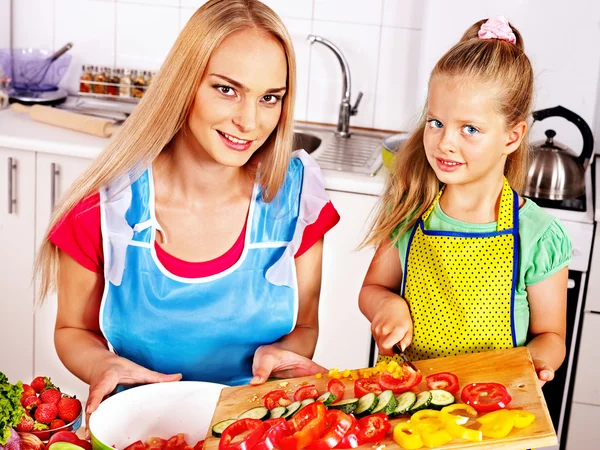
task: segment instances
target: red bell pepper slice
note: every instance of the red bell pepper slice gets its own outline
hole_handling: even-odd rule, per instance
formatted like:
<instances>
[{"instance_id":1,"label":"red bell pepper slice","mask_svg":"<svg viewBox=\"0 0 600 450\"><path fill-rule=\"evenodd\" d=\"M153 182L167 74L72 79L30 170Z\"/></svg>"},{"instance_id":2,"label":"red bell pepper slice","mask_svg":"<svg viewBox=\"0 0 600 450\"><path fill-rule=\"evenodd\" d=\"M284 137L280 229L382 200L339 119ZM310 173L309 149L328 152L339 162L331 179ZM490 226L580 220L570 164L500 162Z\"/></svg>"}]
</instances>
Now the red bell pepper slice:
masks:
<instances>
[{"instance_id":1,"label":"red bell pepper slice","mask_svg":"<svg viewBox=\"0 0 600 450\"><path fill-rule=\"evenodd\" d=\"M286 392L283 390L274 390L269 392L262 397L264 400L264 406L270 410L276 407L281 406L287 406L292 403L287 396Z\"/></svg>"},{"instance_id":2,"label":"red bell pepper slice","mask_svg":"<svg viewBox=\"0 0 600 450\"><path fill-rule=\"evenodd\" d=\"M349 430L344 437L340 442L335 448L342 449L347 449L356 448L360 446L364 443L359 435L360 430L358 424L358 420L353 416L351 416L352 420L351 426Z\"/></svg>"},{"instance_id":3,"label":"red bell pepper slice","mask_svg":"<svg viewBox=\"0 0 600 450\"><path fill-rule=\"evenodd\" d=\"M454 395L458 392L460 388L458 378L455 374L448 372L440 372L426 377L427 385L429 390L436 389L441 389L449 392Z\"/></svg>"},{"instance_id":4,"label":"red bell pepper slice","mask_svg":"<svg viewBox=\"0 0 600 450\"><path fill-rule=\"evenodd\" d=\"M270 419L263 422L265 432L258 442L253 448L253 450L271 450L279 446L279 444L282 438L289 435L291 430L287 421L281 417L276 419Z\"/></svg>"},{"instance_id":5,"label":"red bell pepper slice","mask_svg":"<svg viewBox=\"0 0 600 450\"><path fill-rule=\"evenodd\" d=\"M238 420L229 425L222 433L219 443L219 450L250 450L256 445L264 434L265 431L262 420L246 418ZM235 437L245 434L245 436L238 442L231 444Z\"/></svg>"},{"instance_id":6,"label":"red bell pepper slice","mask_svg":"<svg viewBox=\"0 0 600 450\"><path fill-rule=\"evenodd\" d=\"M379 384L383 390L392 390L396 395L408 391L419 384L422 379L422 374L415 371L406 364L402 368L404 375L400 378L395 378L391 373L386 371L380 374L379 379Z\"/></svg>"},{"instance_id":7,"label":"red bell pepper slice","mask_svg":"<svg viewBox=\"0 0 600 450\"><path fill-rule=\"evenodd\" d=\"M326 428L321 438L308 445L307 450L328 450L336 447L344 437L352 425L352 417L339 410L329 410L326 415Z\"/></svg>"},{"instance_id":8,"label":"red bell pepper slice","mask_svg":"<svg viewBox=\"0 0 600 450\"><path fill-rule=\"evenodd\" d=\"M382 388L376 380L367 378L360 378L355 381L354 385L354 389L355 397L359 398L368 393L372 392L378 395L382 392Z\"/></svg>"},{"instance_id":9,"label":"red bell pepper slice","mask_svg":"<svg viewBox=\"0 0 600 450\"><path fill-rule=\"evenodd\" d=\"M336 396L336 400L332 403L338 402L343 399L345 392L345 385L340 379L332 378L328 383L327 390Z\"/></svg>"},{"instance_id":10,"label":"red bell pepper slice","mask_svg":"<svg viewBox=\"0 0 600 450\"><path fill-rule=\"evenodd\" d=\"M479 412L489 412L505 408L509 404L512 399L511 395L509 394L504 385L497 383L473 383L464 387L461 394L461 401L471 406Z\"/></svg>"},{"instance_id":11,"label":"red bell pepper slice","mask_svg":"<svg viewBox=\"0 0 600 450\"><path fill-rule=\"evenodd\" d=\"M293 433L289 436L283 437L278 446L283 450L298 450L306 447L311 443L321 437L326 427L326 418L327 408L320 402L314 402L300 409L288 422Z\"/></svg>"},{"instance_id":12,"label":"red bell pepper slice","mask_svg":"<svg viewBox=\"0 0 600 450\"><path fill-rule=\"evenodd\" d=\"M296 401L302 401L309 398L315 399L319 397L319 393L315 386L311 384L300 387L300 388L295 391L293 399Z\"/></svg>"},{"instance_id":13,"label":"red bell pepper slice","mask_svg":"<svg viewBox=\"0 0 600 450\"><path fill-rule=\"evenodd\" d=\"M391 426L385 413L377 413L361 418L358 422L359 434L364 442L378 442L382 440Z\"/></svg>"}]
</instances>

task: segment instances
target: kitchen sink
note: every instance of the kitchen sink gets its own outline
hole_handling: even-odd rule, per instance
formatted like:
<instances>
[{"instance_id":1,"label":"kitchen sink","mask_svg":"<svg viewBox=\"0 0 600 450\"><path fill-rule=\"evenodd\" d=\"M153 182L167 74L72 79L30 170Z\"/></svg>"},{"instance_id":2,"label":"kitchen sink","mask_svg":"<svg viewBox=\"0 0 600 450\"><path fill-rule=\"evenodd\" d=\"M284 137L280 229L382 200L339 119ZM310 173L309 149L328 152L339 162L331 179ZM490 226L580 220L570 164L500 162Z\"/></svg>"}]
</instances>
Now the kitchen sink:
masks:
<instances>
[{"instance_id":1,"label":"kitchen sink","mask_svg":"<svg viewBox=\"0 0 600 450\"><path fill-rule=\"evenodd\" d=\"M294 137L294 150L304 149L307 153L311 153L322 169L365 174L372 176L376 174L382 165L381 145L384 138L388 137L390 133L358 129L351 129L352 135L348 138L340 137L334 134L335 126L312 124L296 123Z\"/></svg>"}]
</instances>

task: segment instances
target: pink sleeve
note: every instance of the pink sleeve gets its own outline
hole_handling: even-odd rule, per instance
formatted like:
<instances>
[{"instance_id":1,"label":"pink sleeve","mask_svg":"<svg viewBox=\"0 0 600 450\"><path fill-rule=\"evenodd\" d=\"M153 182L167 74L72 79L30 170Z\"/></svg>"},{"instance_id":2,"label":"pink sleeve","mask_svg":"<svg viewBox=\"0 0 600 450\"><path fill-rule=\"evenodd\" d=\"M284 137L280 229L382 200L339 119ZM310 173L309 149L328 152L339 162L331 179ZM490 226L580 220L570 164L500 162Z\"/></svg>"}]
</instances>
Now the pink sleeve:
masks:
<instances>
[{"instance_id":1,"label":"pink sleeve","mask_svg":"<svg viewBox=\"0 0 600 450\"><path fill-rule=\"evenodd\" d=\"M100 201L99 194L95 194L77 203L52 230L49 237L50 241L84 267L92 272L103 272L103 254L100 221Z\"/></svg>"},{"instance_id":2,"label":"pink sleeve","mask_svg":"<svg viewBox=\"0 0 600 450\"><path fill-rule=\"evenodd\" d=\"M294 255L296 259L308 250L317 242L332 228L339 222L340 218L339 214L333 205L331 202L326 203L315 222L306 227L303 234L301 243L295 255Z\"/></svg>"}]
</instances>

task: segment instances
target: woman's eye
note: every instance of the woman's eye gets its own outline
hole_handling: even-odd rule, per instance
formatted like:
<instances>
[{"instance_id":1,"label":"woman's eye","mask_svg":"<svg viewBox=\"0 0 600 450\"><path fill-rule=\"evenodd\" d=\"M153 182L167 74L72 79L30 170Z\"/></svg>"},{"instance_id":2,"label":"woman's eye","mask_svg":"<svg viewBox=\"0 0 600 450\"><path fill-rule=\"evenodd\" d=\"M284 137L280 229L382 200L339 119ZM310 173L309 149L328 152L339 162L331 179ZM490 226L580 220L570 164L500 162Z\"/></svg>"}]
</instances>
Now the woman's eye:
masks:
<instances>
[{"instance_id":1,"label":"woman's eye","mask_svg":"<svg viewBox=\"0 0 600 450\"><path fill-rule=\"evenodd\" d=\"M235 95L235 93L234 89L228 86L217 86L217 90L222 94L226 96L231 97Z\"/></svg>"},{"instance_id":2,"label":"woman's eye","mask_svg":"<svg viewBox=\"0 0 600 450\"><path fill-rule=\"evenodd\" d=\"M435 119L430 119L426 122L428 122L431 128L442 128L443 126L443 125L439 120Z\"/></svg>"},{"instance_id":3,"label":"woman's eye","mask_svg":"<svg viewBox=\"0 0 600 450\"><path fill-rule=\"evenodd\" d=\"M464 132L469 135L474 135L478 133L480 131L474 127L470 125L465 125L463 128Z\"/></svg>"},{"instance_id":4,"label":"woman's eye","mask_svg":"<svg viewBox=\"0 0 600 450\"><path fill-rule=\"evenodd\" d=\"M278 103L281 98L281 97L273 95L266 95L263 97L263 101L268 104L270 105L274 105Z\"/></svg>"}]
</instances>

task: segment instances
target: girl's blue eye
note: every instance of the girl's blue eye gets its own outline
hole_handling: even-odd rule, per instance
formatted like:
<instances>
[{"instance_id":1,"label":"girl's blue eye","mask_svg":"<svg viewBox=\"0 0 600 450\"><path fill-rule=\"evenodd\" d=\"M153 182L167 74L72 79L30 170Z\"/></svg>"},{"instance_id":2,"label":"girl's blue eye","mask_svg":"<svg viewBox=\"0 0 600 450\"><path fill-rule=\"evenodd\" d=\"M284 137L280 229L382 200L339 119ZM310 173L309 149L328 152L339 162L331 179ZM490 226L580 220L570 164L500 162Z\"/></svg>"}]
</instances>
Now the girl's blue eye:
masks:
<instances>
[{"instance_id":1,"label":"girl's blue eye","mask_svg":"<svg viewBox=\"0 0 600 450\"><path fill-rule=\"evenodd\" d=\"M432 128L443 128L443 125L439 120L435 119L430 119L426 122L428 122Z\"/></svg>"},{"instance_id":2,"label":"girl's blue eye","mask_svg":"<svg viewBox=\"0 0 600 450\"><path fill-rule=\"evenodd\" d=\"M465 125L463 128L466 134L470 135L474 135L478 133L480 131L474 127L470 125Z\"/></svg>"}]
</instances>

